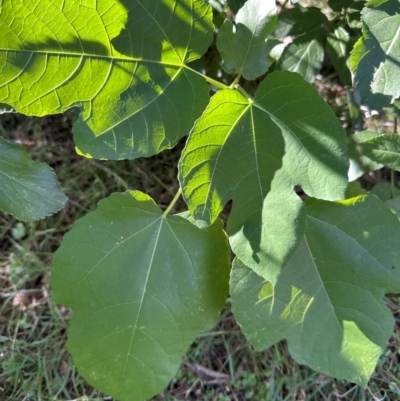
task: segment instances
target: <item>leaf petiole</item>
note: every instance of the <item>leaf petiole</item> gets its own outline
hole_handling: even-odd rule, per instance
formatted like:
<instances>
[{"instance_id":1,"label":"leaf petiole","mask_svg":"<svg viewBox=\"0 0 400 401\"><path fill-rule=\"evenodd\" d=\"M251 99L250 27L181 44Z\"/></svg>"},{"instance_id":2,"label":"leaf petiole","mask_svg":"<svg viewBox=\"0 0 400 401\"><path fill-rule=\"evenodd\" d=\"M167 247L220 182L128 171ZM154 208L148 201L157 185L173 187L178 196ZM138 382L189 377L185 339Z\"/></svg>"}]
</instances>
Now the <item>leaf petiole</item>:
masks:
<instances>
[{"instance_id":1,"label":"leaf petiole","mask_svg":"<svg viewBox=\"0 0 400 401\"><path fill-rule=\"evenodd\" d=\"M233 87L233 88L238 90L249 102L252 102L252 98L251 97L239 84L235 84Z\"/></svg>"},{"instance_id":2,"label":"leaf petiole","mask_svg":"<svg viewBox=\"0 0 400 401\"><path fill-rule=\"evenodd\" d=\"M218 81L193 69L183 64L182 66L187 69L201 76L210 84L220 89L225 89L229 88L229 87L221 82Z\"/></svg>"},{"instance_id":3,"label":"leaf petiole","mask_svg":"<svg viewBox=\"0 0 400 401\"><path fill-rule=\"evenodd\" d=\"M172 209L178 200L182 193L182 191L180 187L179 189L175 195L173 199L165 211L164 210L163 216L165 216L169 214L169 213Z\"/></svg>"}]
</instances>

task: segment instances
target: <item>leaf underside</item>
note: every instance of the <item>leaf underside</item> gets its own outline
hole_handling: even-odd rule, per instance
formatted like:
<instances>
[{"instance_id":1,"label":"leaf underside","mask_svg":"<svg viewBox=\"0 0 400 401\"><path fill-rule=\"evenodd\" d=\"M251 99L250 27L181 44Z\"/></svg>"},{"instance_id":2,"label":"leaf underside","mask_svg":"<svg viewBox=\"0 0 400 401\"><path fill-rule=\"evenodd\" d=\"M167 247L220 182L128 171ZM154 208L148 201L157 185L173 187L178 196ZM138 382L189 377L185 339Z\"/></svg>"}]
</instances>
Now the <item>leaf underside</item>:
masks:
<instances>
[{"instance_id":1,"label":"leaf underside","mask_svg":"<svg viewBox=\"0 0 400 401\"><path fill-rule=\"evenodd\" d=\"M26 150L23 146L11 143L0 137L0 209L11 214L18 219L24 221L28 221L40 219L50 215L62 209L67 199L65 195L62 191L53 171L48 165L31 160Z\"/></svg>"},{"instance_id":2,"label":"leaf underside","mask_svg":"<svg viewBox=\"0 0 400 401\"><path fill-rule=\"evenodd\" d=\"M228 220L228 233L234 253L259 274L273 282L301 239L305 226L305 212L303 203L293 190L295 185L300 185L307 194L327 200L342 199L347 185L348 164L344 131L332 112L313 87L295 73L285 72L276 72L267 76L260 85L252 101L247 99L237 91L229 89L218 92L212 99L204 114L196 123L181 157L179 168L179 177L184 197L198 225L207 225L213 222L229 200L233 199L233 207Z\"/></svg>"},{"instance_id":3,"label":"leaf underside","mask_svg":"<svg viewBox=\"0 0 400 401\"><path fill-rule=\"evenodd\" d=\"M137 191L117 193L100 202L97 209L78 221L75 226L65 237L53 260L52 286L55 301L73 308L73 315L69 332L68 348L80 373L96 388L123 401L137 401L146 399L160 392L173 377L180 365L181 359L199 332L211 329L224 305L228 290L230 254L226 236L219 220L207 229L201 230L189 220L187 215L164 216L151 198Z\"/></svg>"},{"instance_id":4,"label":"leaf underside","mask_svg":"<svg viewBox=\"0 0 400 401\"><path fill-rule=\"evenodd\" d=\"M234 262L231 277L231 293L233 312L243 331L257 350L262 350L283 339L288 341L290 353L297 362L334 377L354 382L365 387L393 330L393 317L383 301L384 292L400 292L400 253L398 245L400 241L399 220L379 199L372 195L363 195L341 202L315 201L307 206L307 227L301 244L274 286L248 268L238 258Z\"/></svg>"},{"instance_id":5,"label":"leaf underside","mask_svg":"<svg viewBox=\"0 0 400 401\"><path fill-rule=\"evenodd\" d=\"M181 137L188 134L194 122L200 115L209 101L209 88L203 77L188 69L185 64L200 57L210 45L213 36L212 9L201 0L161 0L146 2L135 0L104 0L100 2L89 0L27 0L23 1L3 0L0 9L0 63L2 70L0 77L0 101L27 115L42 116L61 112L72 107L80 107L81 114L73 129L76 143L80 153L90 157L105 159L131 159L142 156L149 156L174 146Z\"/></svg>"}]
</instances>

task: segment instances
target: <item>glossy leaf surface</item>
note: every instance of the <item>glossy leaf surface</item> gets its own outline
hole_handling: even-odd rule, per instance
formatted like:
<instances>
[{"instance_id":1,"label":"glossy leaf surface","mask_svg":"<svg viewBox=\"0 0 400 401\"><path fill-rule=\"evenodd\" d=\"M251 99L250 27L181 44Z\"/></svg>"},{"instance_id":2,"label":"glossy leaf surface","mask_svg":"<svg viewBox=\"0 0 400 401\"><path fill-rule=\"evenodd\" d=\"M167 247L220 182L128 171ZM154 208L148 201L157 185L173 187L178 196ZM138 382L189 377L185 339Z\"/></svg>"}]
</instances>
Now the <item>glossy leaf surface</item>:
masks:
<instances>
[{"instance_id":1,"label":"glossy leaf surface","mask_svg":"<svg viewBox=\"0 0 400 401\"><path fill-rule=\"evenodd\" d=\"M181 137L188 134L194 122L200 115L209 101L209 87L202 77L186 67L185 63L197 59L206 51L212 40L213 32L211 8L201 0L164 0L143 2L138 0L103 1L47 0L27 0L23 1L3 0L0 9L0 64L2 68L0 79L0 102L7 103L21 113L39 116L58 113L75 106L83 110L74 127L75 140L79 151L89 157L108 159L131 159L142 156L149 156L174 146Z\"/></svg>"},{"instance_id":2,"label":"glossy leaf surface","mask_svg":"<svg viewBox=\"0 0 400 401\"><path fill-rule=\"evenodd\" d=\"M198 120L183 152L179 168L179 177L185 200L199 225L208 225L213 222L229 200L233 198L233 207L228 220L228 232L233 251L252 268L264 277L274 281L284 263L297 246L304 230L305 220L303 204L294 191L294 185L300 185L307 194L326 199L339 199L343 197L347 182L348 163L345 151L345 138L344 131L327 104L321 99L315 89L297 74L288 72L276 72L267 76L258 88L253 100L247 99L237 91L229 89L218 92L212 99L202 117Z\"/></svg>"},{"instance_id":3,"label":"glossy leaf surface","mask_svg":"<svg viewBox=\"0 0 400 401\"><path fill-rule=\"evenodd\" d=\"M64 238L62 245L54 257L52 284L55 301L73 308L73 315L69 332L68 348L79 371L90 384L122 401L145 400L161 391L173 377L181 363L181 359L198 333L210 329L214 325L223 306L228 292L229 260L230 252L220 220L207 229L201 230L184 215L164 216L151 198L138 191L114 194L100 202L97 209L78 221L75 226Z\"/></svg>"},{"instance_id":4,"label":"glossy leaf surface","mask_svg":"<svg viewBox=\"0 0 400 401\"><path fill-rule=\"evenodd\" d=\"M381 354L385 348L393 329L394 320L383 299L384 292L400 292L400 224L395 215L373 195L362 195L340 202L314 201L307 206L307 228L301 244L282 273L275 286L265 280L238 260L234 262L231 278L231 295L234 314L243 331L257 350L262 350L283 339L287 339L290 353L298 363L305 364L318 371L365 386Z\"/></svg>"},{"instance_id":5,"label":"glossy leaf surface","mask_svg":"<svg viewBox=\"0 0 400 401\"><path fill-rule=\"evenodd\" d=\"M34 161L30 158L26 150L23 146L11 143L0 137L0 209L11 214L19 220L28 221L40 219L59 211L67 200L67 198L61 189L55 175L52 170L47 164Z\"/></svg>"},{"instance_id":6,"label":"glossy leaf surface","mask_svg":"<svg viewBox=\"0 0 400 401\"><path fill-rule=\"evenodd\" d=\"M270 50L267 44L267 37L274 29L277 21L275 0L248 0L236 15L235 24L230 20L226 19L220 28L217 39L217 46L223 60L222 65L223 69L228 73L241 73L243 77L249 80L253 80L266 72L269 66L267 57Z\"/></svg>"},{"instance_id":7,"label":"glossy leaf surface","mask_svg":"<svg viewBox=\"0 0 400 401\"><path fill-rule=\"evenodd\" d=\"M373 109L379 110L387 104L392 103L394 99L400 97L400 81L398 77L400 73L400 0L371 0L366 5L362 12L362 29L363 35L355 45L350 61L351 67L355 76L354 78L355 86L359 93L361 103L366 105Z\"/></svg>"}]
</instances>

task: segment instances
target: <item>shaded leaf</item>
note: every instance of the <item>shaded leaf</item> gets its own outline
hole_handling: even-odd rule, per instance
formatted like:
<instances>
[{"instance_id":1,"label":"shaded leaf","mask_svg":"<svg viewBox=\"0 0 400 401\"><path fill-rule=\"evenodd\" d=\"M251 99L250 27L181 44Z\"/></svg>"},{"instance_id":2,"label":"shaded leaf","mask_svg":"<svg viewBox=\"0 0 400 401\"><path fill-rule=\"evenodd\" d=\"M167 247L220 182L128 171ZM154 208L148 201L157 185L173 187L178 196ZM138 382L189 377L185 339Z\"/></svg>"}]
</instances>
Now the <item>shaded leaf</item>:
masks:
<instances>
[{"instance_id":1,"label":"shaded leaf","mask_svg":"<svg viewBox=\"0 0 400 401\"><path fill-rule=\"evenodd\" d=\"M351 49L351 45L350 36L347 30L343 27L339 26L331 32L328 36L326 44L326 48L330 56L332 63L340 78L340 79L344 86L350 87L352 86L352 82L350 70L347 64L347 60L350 54Z\"/></svg>"},{"instance_id":2,"label":"shaded leaf","mask_svg":"<svg viewBox=\"0 0 400 401\"><path fill-rule=\"evenodd\" d=\"M50 215L62 209L67 198L62 191L53 171L47 164L34 161L30 158L24 146L11 143L0 137L0 209L11 214L19 220L28 221L40 219Z\"/></svg>"},{"instance_id":3,"label":"shaded leaf","mask_svg":"<svg viewBox=\"0 0 400 401\"><path fill-rule=\"evenodd\" d=\"M165 217L150 197L137 191L115 194L100 202L97 209L78 221L75 226L64 238L62 245L55 255L52 284L55 301L73 308L73 315L69 332L68 348L79 371L90 384L122 401L144 400L161 391L173 377L180 365L182 358L198 332L208 330L214 325L223 306L228 292L229 258L230 253L221 220L203 231L187 219L187 214Z\"/></svg>"},{"instance_id":4,"label":"shaded leaf","mask_svg":"<svg viewBox=\"0 0 400 401\"><path fill-rule=\"evenodd\" d=\"M377 197L370 195L363 195L337 203L313 200L307 207L307 228L301 244L274 286L255 273L238 260L234 262L231 278L231 293L233 312L243 331L257 350L262 350L285 338L288 342L290 354L298 363L305 364L318 371L365 386L381 354L385 348L393 329L394 320L383 299L384 292L400 292L400 227L398 219Z\"/></svg>"},{"instance_id":5,"label":"shaded leaf","mask_svg":"<svg viewBox=\"0 0 400 401\"><path fill-rule=\"evenodd\" d=\"M222 68L228 73L241 73L243 77L249 80L253 80L266 72L269 66L267 58L270 49L267 44L267 37L275 27L277 21L275 0L248 0L236 15L235 26L231 20L226 19L219 30L217 40L217 47L221 55L222 61Z\"/></svg>"},{"instance_id":6,"label":"shaded leaf","mask_svg":"<svg viewBox=\"0 0 400 401\"><path fill-rule=\"evenodd\" d=\"M253 100L247 99L237 91L229 89L218 92L212 99L204 114L196 123L181 157L179 168L179 176L184 197L198 225L208 225L213 222L229 200L233 198L233 207L228 220L228 232L233 251L258 273L272 281L276 280L280 270L297 246L305 227L304 205L293 190L295 185L300 185L307 194L326 199L338 199L343 197L347 182L348 161L345 152L345 135L342 127L327 104L320 98L316 90L297 74L286 72L274 72L266 77L258 88Z\"/></svg>"},{"instance_id":7,"label":"shaded leaf","mask_svg":"<svg viewBox=\"0 0 400 401\"><path fill-rule=\"evenodd\" d=\"M383 165L372 160L366 155L363 149L363 144L370 140L370 139L375 138L381 135L380 133L371 131L364 131L356 134L351 135L347 137L348 152L350 164L348 175L349 181L353 181L360 177L365 173L377 170L383 167Z\"/></svg>"},{"instance_id":8,"label":"shaded leaf","mask_svg":"<svg viewBox=\"0 0 400 401\"><path fill-rule=\"evenodd\" d=\"M395 170L400 170L400 136L396 134L384 134L371 139L362 144L362 149L364 154L373 161Z\"/></svg>"},{"instance_id":9,"label":"shaded leaf","mask_svg":"<svg viewBox=\"0 0 400 401\"><path fill-rule=\"evenodd\" d=\"M324 14L318 8L312 7L295 7L295 8L282 11L278 16L278 22L276 28L273 33L274 37L281 39L287 36L294 36L296 37L316 30L320 30L328 21Z\"/></svg>"},{"instance_id":10,"label":"shaded leaf","mask_svg":"<svg viewBox=\"0 0 400 401\"><path fill-rule=\"evenodd\" d=\"M385 202L392 198L393 196L395 197L400 196L400 189L397 188L392 186L389 182L382 182L377 184L371 189L370 193L378 197L381 201Z\"/></svg>"},{"instance_id":11,"label":"shaded leaf","mask_svg":"<svg viewBox=\"0 0 400 401\"><path fill-rule=\"evenodd\" d=\"M277 64L277 69L282 71L289 70L287 71L297 72L303 76L308 82L312 82L321 69L324 56L324 48L325 38L323 33L319 31L315 31L296 38L284 50Z\"/></svg>"},{"instance_id":12,"label":"shaded leaf","mask_svg":"<svg viewBox=\"0 0 400 401\"><path fill-rule=\"evenodd\" d=\"M213 38L212 9L201 0L182 0L177 3L172 0L148 1L131 0L90 2L79 2L72 0L28 0L16 3L11 0L3 0L0 9L0 63L3 67L0 79L0 100L24 114L40 116L58 113L75 106L83 110L73 129L77 146L81 154L91 157L106 159L131 159L142 156L149 156L174 146L181 137L188 134L195 120L199 117L209 100L209 88L203 77L186 67L185 63L197 59L206 51Z\"/></svg>"},{"instance_id":13,"label":"shaded leaf","mask_svg":"<svg viewBox=\"0 0 400 401\"><path fill-rule=\"evenodd\" d=\"M247 0L227 0L228 7L229 7L231 11L235 14L237 14L237 13L241 7L245 4Z\"/></svg>"},{"instance_id":14,"label":"shaded leaf","mask_svg":"<svg viewBox=\"0 0 400 401\"><path fill-rule=\"evenodd\" d=\"M394 99L400 97L400 81L398 77L400 74L400 0L371 0L366 5L362 12L362 36L356 44L353 50L350 60L350 65L354 75L354 83L360 97L360 103L365 105L372 109L380 110L386 105L393 102Z\"/></svg>"},{"instance_id":15,"label":"shaded leaf","mask_svg":"<svg viewBox=\"0 0 400 401\"><path fill-rule=\"evenodd\" d=\"M397 218L400 218L400 196L397 196L392 199L388 199L385 203L387 207L388 207L395 213ZM396 192L400 192L396 187Z\"/></svg>"}]
</instances>

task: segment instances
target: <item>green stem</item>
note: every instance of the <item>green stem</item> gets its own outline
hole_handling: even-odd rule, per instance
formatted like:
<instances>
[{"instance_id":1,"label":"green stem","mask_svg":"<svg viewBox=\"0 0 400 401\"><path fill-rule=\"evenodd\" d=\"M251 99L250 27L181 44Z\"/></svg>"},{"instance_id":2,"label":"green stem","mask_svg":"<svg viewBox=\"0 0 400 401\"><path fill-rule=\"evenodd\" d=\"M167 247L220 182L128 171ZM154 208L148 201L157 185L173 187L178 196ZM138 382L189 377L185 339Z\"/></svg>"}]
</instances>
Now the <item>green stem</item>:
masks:
<instances>
[{"instance_id":1,"label":"green stem","mask_svg":"<svg viewBox=\"0 0 400 401\"><path fill-rule=\"evenodd\" d=\"M238 84L237 84L233 87L236 89L249 101L252 101L252 99L250 95Z\"/></svg>"},{"instance_id":2,"label":"green stem","mask_svg":"<svg viewBox=\"0 0 400 401\"><path fill-rule=\"evenodd\" d=\"M395 170L391 169L390 172L390 178L391 186L392 198L396 197L395 196Z\"/></svg>"},{"instance_id":3,"label":"green stem","mask_svg":"<svg viewBox=\"0 0 400 401\"><path fill-rule=\"evenodd\" d=\"M216 87L220 89L226 89L230 88L228 86L205 75L185 65L183 65L183 67L203 77L207 82Z\"/></svg>"},{"instance_id":4,"label":"green stem","mask_svg":"<svg viewBox=\"0 0 400 401\"><path fill-rule=\"evenodd\" d=\"M164 216L168 215L171 210L172 210L182 193L181 189L179 187L179 189L175 195L173 199L165 211L164 210L163 216Z\"/></svg>"},{"instance_id":5,"label":"green stem","mask_svg":"<svg viewBox=\"0 0 400 401\"><path fill-rule=\"evenodd\" d=\"M241 73L239 73L235 79L229 87L230 88L232 89L236 87L237 84L238 86L238 83L241 77Z\"/></svg>"},{"instance_id":6,"label":"green stem","mask_svg":"<svg viewBox=\"0 0 400 401\"><path fill-rule=\"evenodd\" d=\"M393 133L396 134L397 134L397 122L398 124L397 119L397 118L398 117L394 116L394 126Z\"/></svg>"}]
</instances>

